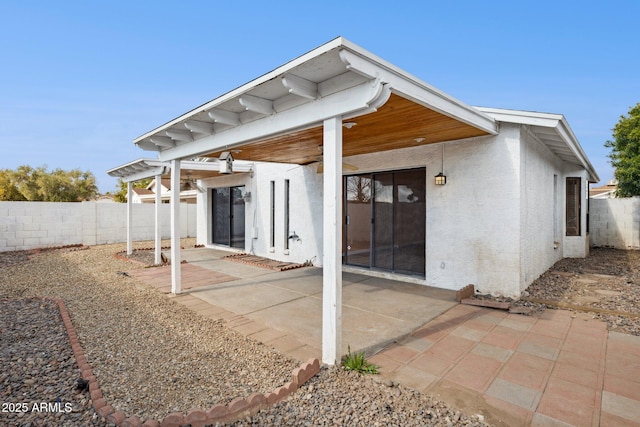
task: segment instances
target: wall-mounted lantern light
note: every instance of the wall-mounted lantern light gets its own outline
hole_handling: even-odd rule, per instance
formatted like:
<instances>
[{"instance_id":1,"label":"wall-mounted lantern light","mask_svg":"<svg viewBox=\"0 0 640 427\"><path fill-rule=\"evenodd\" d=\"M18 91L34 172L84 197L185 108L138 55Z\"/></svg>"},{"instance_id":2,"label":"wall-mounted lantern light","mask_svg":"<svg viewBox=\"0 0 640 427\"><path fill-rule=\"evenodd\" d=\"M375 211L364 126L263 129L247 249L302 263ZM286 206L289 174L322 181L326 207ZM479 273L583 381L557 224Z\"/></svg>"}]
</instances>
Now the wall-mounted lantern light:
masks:
<instances>
[{"instance_id":1,"label":"wall-mounted lantern light","mask_svg":"<svg viewBox=\"0 0 640 427\"><path fill-rule=\"evenodd\" d=\"M444 143L442 146L442 161L441 172L438 173L435 177L435 184L438 185L445 185L446 183L446 177L443 172L444 172Z\"/></svg>"}]
</instances>

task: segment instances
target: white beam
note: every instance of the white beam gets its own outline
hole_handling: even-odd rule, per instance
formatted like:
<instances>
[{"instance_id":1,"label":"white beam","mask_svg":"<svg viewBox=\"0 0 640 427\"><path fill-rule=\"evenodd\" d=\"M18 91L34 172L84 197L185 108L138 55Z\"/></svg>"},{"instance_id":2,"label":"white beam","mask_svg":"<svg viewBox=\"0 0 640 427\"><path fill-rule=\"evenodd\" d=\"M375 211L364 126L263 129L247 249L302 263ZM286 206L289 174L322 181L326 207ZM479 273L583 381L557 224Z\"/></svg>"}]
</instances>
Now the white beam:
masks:
<instances>
[{"instance_id":1,"label":"white beam","mask_svg":"<svg viewBox=\"0 0 640 427\"><path fill-rule=\"evenodd\" d=\"M214 128L212 124L205 122L191 120L188 121L183 124L188 130L199 133L209 135L214 133Z\"/></svg>"},{"instance_id":2,"label":"white beam","mask_svg":"<svg viewBox=\"0 0 640 427\"><path fill-rule=\"evenodd\" d=\"M175 143L170 137L166 136L152 136L150 139L151 142L160 147L166 147L168 148L175 147Z\"/></svg>"},{"instance_id":3,"label":"white beam","mask_svg":"<svg viewBox=\"0 0 640 427\"><path fill-rule=\"evenodd\" d=\"M155 178L155 243L154 264L158 265L161 264L161 233L160 210L162 201L161 198L161 175L156 175Z\"/></svg>"},{"instance_id":4,"label":"white beam","mask_svg":"<svg viewBox=\"0 0 640 427\"><path fill-rule=\"evenodd\" d=\"M342 337L341 325L342 321L342 270L341 260L342 228L342 199L341 195L342 179L342 117L334 117L324 121L323 150L323 162L324 166L323 181L323 297L322 346L322 362L333 366L340 360L342 351L341 345Z\"/></svg>"},{"instance_id":5,"label":"white beam","mask_svg":"<svg viewBox=\"0 0 640 427\"><path fill-rule=\"evenodd\" d=\"M288 73L283 76L282 80L282 84L288 89L289 93L305 98L312 100L315 100L318 96L317 84L315 83L295 75Z\"/></svg>"},{"instance_id":6,"label":"white beam","mask_svg":"<svg viewBox=\"0 0 640 427\"><path fill-rule=\"evenodd\" d=\"M132 203L133 195L133 190L132 192L133 185L133 181L129 181L127 184L127 232L126 230L127 236L127 256L132 254L132 231L133 209L133 201Z\"/></svg>"},{"instance_id":7,"label":"white beam","mask_svg":"<svg viewBox=\"0 0 640 427\"><path fill-rule=\"evenodd\" d=\"M266 99L250 95L242 95L239 99L239 103L244 107L246 111L256 112L257 113L266 115L270 115L274 113L273 106L273 101Z\"/></svg>"},{"instance_id":8,"label":"white beam","mask_svg":"<svg viewBox=\"0 0 640 427\"><path fill-rule=\"evenodd\" d=\"M214 120L214 122L223 124L231 126L238 126L241 124L240 119L238 113L228 111L219 109L213 109L208 112L209 117Z\"/></svg>"},{"instance_id":9,"label":"white beam","mask_svg":"<svg viewBox=\"0 0 640 427\"><path fill-rule=\"evenodd\" d=\"M146 170L142 170L137 172L133 172L125 171L125 174L121 178L123 182L132 182L140 180L149 178L159 174L161 175L166 173L166 166L157 166L159 167L154 167Z\"/></svg>"},{"instance_id":10,"label":"white beam","mask_svg":"<svg viewBox=\"0 0 640 427\"><path fill-rule=\"evenodd\" d=\"M172 279L171 294L177 294L181 293L181 264L180 241L180 169L181 167L180 160L171 160L171 193L170 197L171 217L171 277Z\"/></svg>"},{"instance_id":11,"label":"white beam","mask_svg":"<svg viewBox=\"0 0 640 427\"><path fill-rule=\"evenodd\" d=\"M193 136L189 130L170 129L170 130L165 131L165 134L169 137L175 140L189 142L193 141Z\"/></svg>"}]
</instances>

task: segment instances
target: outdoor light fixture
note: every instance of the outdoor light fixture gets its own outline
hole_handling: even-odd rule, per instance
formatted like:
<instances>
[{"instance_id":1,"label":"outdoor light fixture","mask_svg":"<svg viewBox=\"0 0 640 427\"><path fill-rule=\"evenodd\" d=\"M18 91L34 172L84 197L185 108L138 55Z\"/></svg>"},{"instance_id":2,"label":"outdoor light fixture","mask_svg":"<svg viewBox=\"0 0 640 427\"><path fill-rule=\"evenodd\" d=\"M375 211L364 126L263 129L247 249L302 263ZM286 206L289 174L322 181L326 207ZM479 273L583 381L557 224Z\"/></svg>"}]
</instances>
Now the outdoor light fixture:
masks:
<instances>
[{"instance_id":1,"label":"outdoor light fixture","mask_svg":"<svg viewBox=\"0 0 640 427\"><path fill-rule=\"evenodd\" d=\"M446 177L443 172L444 172L444 143L442 146L442 159L441 172L436 175L435 178L435 184L438 185L445 185L446 183Z\"/></svg>"},{"instance_id":2,"label":"outdoor light fixture","mask_svg":"<svg viewBox=\"0 0 640 427\"><path fill-rule=\"evenodd\" d=\"M358 124L355 122L346 122L342 124L344 125L343 126L348 129L350 129L356 125Z\"/></svg>"}]
</instances>

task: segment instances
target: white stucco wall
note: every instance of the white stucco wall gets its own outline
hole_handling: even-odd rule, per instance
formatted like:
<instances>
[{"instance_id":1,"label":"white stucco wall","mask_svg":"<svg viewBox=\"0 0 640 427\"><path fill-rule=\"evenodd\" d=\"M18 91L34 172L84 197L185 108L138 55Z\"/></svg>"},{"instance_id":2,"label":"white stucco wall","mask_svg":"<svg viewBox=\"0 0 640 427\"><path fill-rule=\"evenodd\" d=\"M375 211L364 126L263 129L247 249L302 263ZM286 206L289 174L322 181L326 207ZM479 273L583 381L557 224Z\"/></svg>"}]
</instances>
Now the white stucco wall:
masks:
<instances>
[{"instance_id":1,"label":"white stucco wall","mask_svg":"<svg viewBox=\"0 0 640 427\"><path fill-rule=\"evenodd\" d=\"M255 163L253 174L243 173L211 178L199 182L206 192L199 194L198 202L203 208L199 209L197 242L212 247L211 222L211 188L226 187L244 185L253 196L245 205L246 252L283 261L301 263L308 261L321 266L322 242L322 175L317 173L317 164L302 166L287 164ZM284 179L290 179L290 233L296 232L299 237L297 241L289 240L289 250L285 250L284 197ZM271 248L270 241L270 181L275 181L275 245Z\"/></svg>"},{"instance_id":2,"label":"white stucco wall","mask_svg":"<svg viewBox=\"0 0 640 427\"><path fill-rule=\"evenodd\" d=\"M619 249L640 249L640 197L628 198L590 199L590 231L591 245L599 247L611 247Z\"/></svg>"},{"instance_id":3,"label":"white stucco wall","mask_svg":"<svg viewBox=\"0 0 640 427\"><path fill-rule=\"evenodd\" d=\"M543 144L519 125L502 123L500 135L474 138L391 151L348 157L343 160L359 169L352 174L425 167L426 197L425 279L411 279L423 284L456 290L472 283L479 292L516 297L534 280L563 256L583 252L587 236L568 240L564 238L565 178L579 172L586 178L584 171L568 168ZM203 207L199 213L198 243L211 244L211 213L210 188L245 184L252 193L251 201L246 204L246 251L261 256L295 262L311 261L315 265L322 265L322 175L316 173L317 163L306 166L256 163L252 177L246 173L204 180L200 184L208 189L198 199ZM284 179L290 179L291 199L290 230L300 236L300 241L291 241L288 253L284 249ZM270 181L276 182L276 244L270 248ZM434 176L442 170L444 145L444 172L447 177L447 185L435 186ZM557 188L554 194L554 175ZM586 204L583 211L586 219Z\"/></svg>"},{"instance_id":4,"label":"white stucco wall","mask_svg":"<svg viewBox=\"0 0 640 427\"><path fill-rule=\"evenodd\" d=\"M78 244L90 245L114 243L126 241L126 204L89 202L75 203L31 202L0 202L0 251L24 250L37 248ZM133 204L133 240L153 240L155 232L154 215L155 205L143 204ZM181 237L196 236L196 205L181 204ZM161 230L163 238L168 238L170 234L170 206L164 203L161 207Z\"/></svg>"},{"instance_id":5,"label":"white stucco wall","mask_svg":"<svg viewBox=\"0 0 640 427\"><path fill-rule=\"evenodd\" d=\"M522 265L519 292L523 290L563 256L563 251L562 247L564 231L565 194L564 189L565 177L562 168L562 162L541 142L525 128L521 128L520 132L522 141L521 182L522 202L521 207L522 223L520 239L522 243L521 250Z\"/></svg>"}]
</instances>

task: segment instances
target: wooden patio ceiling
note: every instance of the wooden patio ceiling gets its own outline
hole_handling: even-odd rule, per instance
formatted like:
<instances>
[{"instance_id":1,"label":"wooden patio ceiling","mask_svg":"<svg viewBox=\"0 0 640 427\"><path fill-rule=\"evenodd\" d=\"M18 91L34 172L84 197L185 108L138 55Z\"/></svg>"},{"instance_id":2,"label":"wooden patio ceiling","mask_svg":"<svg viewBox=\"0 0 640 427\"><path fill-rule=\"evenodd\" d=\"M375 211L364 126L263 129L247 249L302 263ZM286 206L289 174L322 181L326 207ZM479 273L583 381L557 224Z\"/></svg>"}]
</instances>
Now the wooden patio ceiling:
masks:
<instances>
[{"instance_id":1,"label":"wooden patio ceiling","mask_svg":"<svg viewBox=\"0 0 640 427\"><path fill-rule=\"evenodd\" d=\"M375 112L347 120L343 123L356 123L353 127L343 129L343 157L417 146L427 144L485 135L487 132L435 111L395 94L391 94L389 100ZM273 137L251 143L243 146L233 154L234 158L241 160L307 164L321 160L323 139L323 126L316 127ZM219 157L223 151L217 151L205 155L209 157Z\"/></svg>"}]
</instances>

